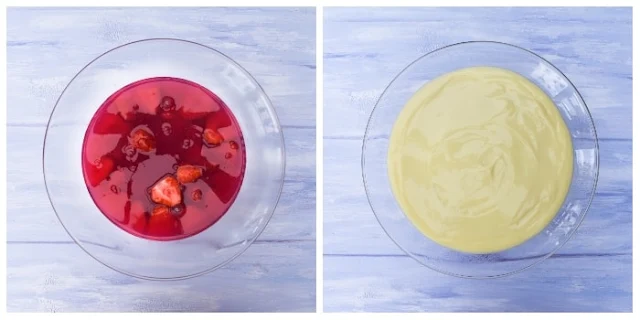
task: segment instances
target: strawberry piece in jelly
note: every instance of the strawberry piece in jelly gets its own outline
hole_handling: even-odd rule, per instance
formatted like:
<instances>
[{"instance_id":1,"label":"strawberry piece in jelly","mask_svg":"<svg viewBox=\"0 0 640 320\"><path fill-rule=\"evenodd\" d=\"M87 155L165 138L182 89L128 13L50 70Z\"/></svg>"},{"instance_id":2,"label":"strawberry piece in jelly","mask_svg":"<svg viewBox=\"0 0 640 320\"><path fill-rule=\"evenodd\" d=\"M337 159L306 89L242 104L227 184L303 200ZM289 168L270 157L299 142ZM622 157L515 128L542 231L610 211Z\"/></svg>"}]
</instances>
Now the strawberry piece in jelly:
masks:
<instances>
[{"instance_id":1,"label":"strawberry piece in jelly","mask_svg":"<svg viewBox=\"0 0 640 320\"><path fill-rule=\"evenodd\" d=\"M197 180L202 176L203 170L199 167L191 165L183 165L179 166L176 172L176 176L178 181L183 184L195 182Z\"/></svg>"},{"instance_id":2,"label":"strawberry piece in jelly","mask_svg":"<svg viewBox=\"0 0 640 320\"><path fill-rule=\"evenodd\" d=\"M166 176L154 184L151 190L151 200L156 203L164 205L170 207L176 206L182 202L182 198L181 189L178 180L172 176Z\"/></svg>"},{"instance_id":3,"label":"strawberry piece in jelly","mask_svg":"<svg viewBox=\"0 0 640 320\"><path fill-rule=\"evenodd\" d=\"M140 151L145 152L149 152L156 148L156 142L154 136L145 130L140 128L133 131L131 135L131 143L134 147Z\"/></svg>"},{"instance_id":4,"label":"strawberry piece in jelly","mask_svg":"<svg viewBox=\"0 0 640 320\"><path fill-rule=\"evenodd\" d=\"M147 229L147 233L152 236L161 237L168 237L172 236L181 235L183 232L181 223L179 219L171 213L171 211L168 207L164 206L156 206L153 210L149 219Z\"/></svg>"},{"instance_id":5,"label":"strawberry piece in jelly","mask_svg":"<svg viewBox=\"0 0 640 320\"><path fill-rule=\"evenodd\" d=\"M214 147L218 146L224 142L224 137L217 130L208 128L204 130L203 139L207 144Z\"/></svg>"}]
</instances>

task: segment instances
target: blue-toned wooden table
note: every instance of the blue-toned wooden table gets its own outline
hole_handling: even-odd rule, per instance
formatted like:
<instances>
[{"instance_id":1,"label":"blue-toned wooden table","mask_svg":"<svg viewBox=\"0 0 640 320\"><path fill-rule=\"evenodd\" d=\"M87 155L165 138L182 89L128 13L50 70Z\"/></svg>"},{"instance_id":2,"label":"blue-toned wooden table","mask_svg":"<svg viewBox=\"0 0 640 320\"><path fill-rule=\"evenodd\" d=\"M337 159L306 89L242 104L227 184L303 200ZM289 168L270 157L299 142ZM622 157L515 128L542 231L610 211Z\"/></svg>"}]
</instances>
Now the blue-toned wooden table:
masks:
<instances>
[{"instance_id":1,"label":"blue-toned wooden table","mask_svg":"<svg viewBox=\"0 0 640 320\"><path fill-rule=\"evenodd\" d=\"M324 311L632 311L632 69L632 12L630 8L550 9L508 8L360 8L356 9L324 8ZM378 224L367 202L362 182L360 160L362 139L368 117L379 95L393 77L409 63L427 52L446 45L469 40L491 40L511 43L537 52L561 69L579 89L592 112L600 139L601 166L597 194L587 218L569 243L550 259L523 273L495 280L465 280L435 273L402 253L386 235Z\"/></svg>"},{"instance_id":2,"label":"blue-toned wooden table","mask_svg":"<svg viewBox=\"0 0 640 320\"><path fill-rule=\"evenodd\" d=\"M225 9L221 8L91 9L31 9L13 8L8 10L8 251L8 311L315 311L315 9ZM222 269L195 279L175 282L152 282L134 279L106 268L83 252L64 231L49 204L43 184L41 154L46 122L58 96L69 81L84 65L106 50L131 41L153 37L183 38L211 46L232 57L254 75L270 96L284 127L287 153L286 183L276 213L262 235L245 253Z\"/></svg>"}]
</instances>

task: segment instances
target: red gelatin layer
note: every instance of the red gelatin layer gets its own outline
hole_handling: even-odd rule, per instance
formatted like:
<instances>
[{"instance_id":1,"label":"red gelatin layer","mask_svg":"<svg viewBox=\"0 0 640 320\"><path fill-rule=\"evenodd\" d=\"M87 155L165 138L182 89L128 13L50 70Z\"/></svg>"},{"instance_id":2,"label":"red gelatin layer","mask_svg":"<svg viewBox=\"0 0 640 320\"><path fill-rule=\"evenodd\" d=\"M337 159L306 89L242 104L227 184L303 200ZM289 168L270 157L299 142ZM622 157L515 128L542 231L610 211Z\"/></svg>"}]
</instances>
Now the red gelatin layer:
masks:
<instances>
[{"instance_id":1,"label":"red gelatin layer","mask_svg":"<svg viewBox=\"0 0 640 320\"><path fill-rule=\"evenodd\" d=\"M158 240L175 240L192 236L210 227L224 215L237 197L244 176L246 157L244 141L239 125L228 107L214 93L195 83L182 79L162 77L146 79L127 85L109 97L96 112L86 131L82 151L82 162L84 179L93 201L107 218L128 233L147 239Z\"/></svg>"}]
</instances>

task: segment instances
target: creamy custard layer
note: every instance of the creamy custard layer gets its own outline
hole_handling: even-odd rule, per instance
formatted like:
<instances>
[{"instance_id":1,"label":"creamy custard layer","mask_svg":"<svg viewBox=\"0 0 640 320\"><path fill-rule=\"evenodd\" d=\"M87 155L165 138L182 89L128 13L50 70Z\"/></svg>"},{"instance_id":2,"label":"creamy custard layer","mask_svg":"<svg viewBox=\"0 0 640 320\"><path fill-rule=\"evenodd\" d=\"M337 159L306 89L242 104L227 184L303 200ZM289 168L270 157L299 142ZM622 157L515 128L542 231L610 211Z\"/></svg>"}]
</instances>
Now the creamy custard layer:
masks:
<instances>
[{"instance_id":1,"label":"creamy custard layer","mask_svg":"<svg viewBox=\"0 0 640 320\"><path fill-rule=\"evenodd\" d=\"M564 201L571 182L573 167L573 150L569 132L553 101L537 86L519 74L504 69L489 67L472 67L445 74L429 82L417 91L406 104L396 121L391 134L388 155L388 172L393 193L402 210L419 231L432 240L444 246L458 251L472 253L488 253L506 250L522 243L539 233L554 217Z\"/></svg>"}]
</instances>

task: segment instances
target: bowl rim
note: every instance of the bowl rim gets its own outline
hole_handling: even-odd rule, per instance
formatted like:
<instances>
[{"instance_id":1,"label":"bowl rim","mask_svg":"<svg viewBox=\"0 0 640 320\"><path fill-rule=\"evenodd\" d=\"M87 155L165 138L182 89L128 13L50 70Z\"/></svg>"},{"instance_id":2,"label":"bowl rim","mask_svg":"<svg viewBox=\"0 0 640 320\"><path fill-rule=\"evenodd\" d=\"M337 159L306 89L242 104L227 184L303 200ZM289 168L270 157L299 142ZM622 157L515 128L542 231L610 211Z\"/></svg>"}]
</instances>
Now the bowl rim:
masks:
<instances>
[{"instance_id":1,"label":"bowl rim","mask_svg":"<svg viewBox=\"0 0 640 320\"><path fill-rule=\"evenodd\" d=\"M92 258L110 269L122 274L143 280L160 281L177 281L193 278L207 274L223 267L245 252L257 239L263 232L271 220L279 204L282 194L286 172L286 146L281 123L272 101L260 83L241 65L229 56L214 48L194 41L176 38L163 37L140 39L116 46L104 52L93 59L83 66L69 81L59 95L49 115L45 129L42 150L42 175L48 200L58 220L65 231L82 250ZM258 230L254 237L236 253L217 265L204 270L186 275L174 277L161 277L147 276L130 272L109 264L99 259L83 246L81 241L74 236L63 222L54 205L47 181L46 170L46 149L47 139L53 117L57 107L60 101L71 84L92 64L110 53L126 46L155 41L175 41L198 46L212 51L212 53L220 55L237 68L251 81L259 88L266 100L267 107L271 112L275 126L278 130L280 140L280 144L282 148L280 154L282 160L280 168L281 172L277 196L271 206L270 212L267 214L265 223Z\"/></svg>"},{"instance_id":2,"label":"bowl rim","mask_svg":"<svg viewBox=\"0 0 640 320\"><path fill-rule=\"evenodd\" d=\"M531 268L546 260L554 254L568 242L579 228L584 220L595 197L599 175L600 156L599 149L599 141L594 120L586 102L576 86L571 81L562 71L549 61L533 51L508 43L498 41L484 40L473 40L454 43L440 47L426 53L411 62L400 71L394 77L384 89L376 101L367 121L364 135L362 139L361 158L361 163L362 179L368 204L378 223L386 234L392 241L398 247L409 256L422 265L434 271L447 275L465 279L495 279L505 277L516 274ZM371 201L370 194L365 171L365 154L367 142L370 134L370 128L374 113L379 106L380 102L395 81L406 71L419 61L432 55L440 51L456 47L466 46L470 44L486 44L504 46L517 49L534 56L547 64L554 70L563 76L575 91L578 97L586 109L590 124L593 130L596 154L595 155L595 174L588 202L578 218L575 225L569 232L563 241L561 242L547 254L537 257L534 261L526 266L507 272L494 275L482 276L465 275L447 271L433 266L424 262L415 255L401 245L389 232L380 219Z\"/></svg>"}]
</instances>

